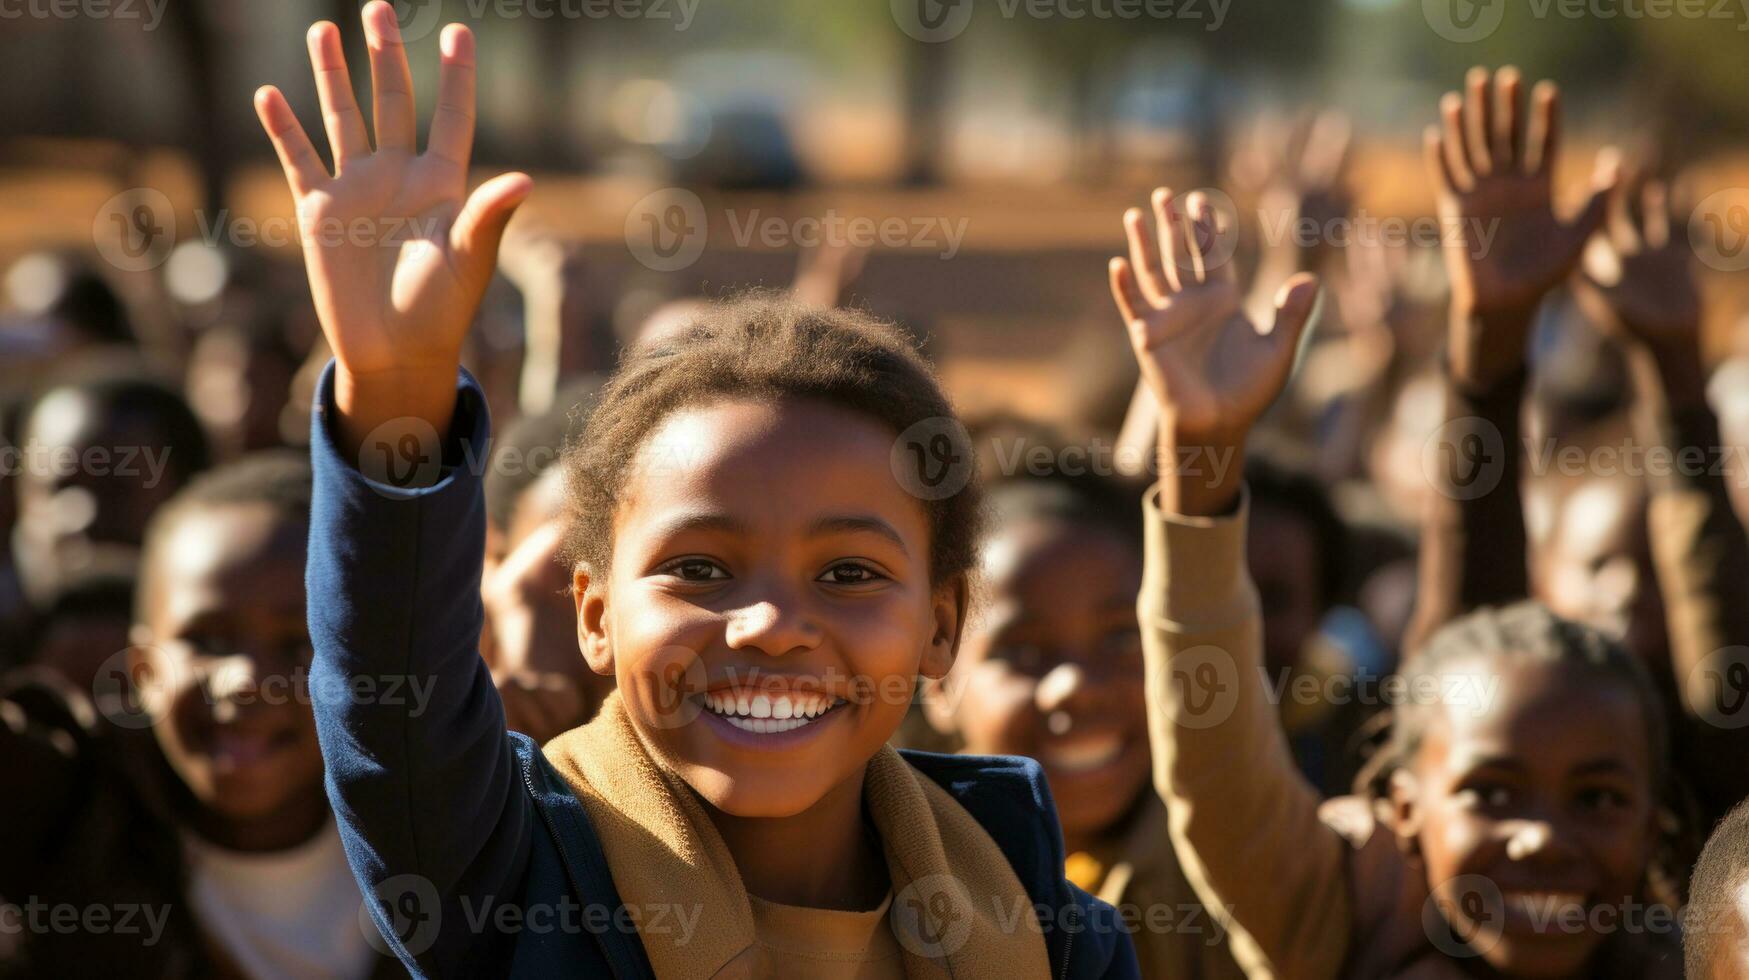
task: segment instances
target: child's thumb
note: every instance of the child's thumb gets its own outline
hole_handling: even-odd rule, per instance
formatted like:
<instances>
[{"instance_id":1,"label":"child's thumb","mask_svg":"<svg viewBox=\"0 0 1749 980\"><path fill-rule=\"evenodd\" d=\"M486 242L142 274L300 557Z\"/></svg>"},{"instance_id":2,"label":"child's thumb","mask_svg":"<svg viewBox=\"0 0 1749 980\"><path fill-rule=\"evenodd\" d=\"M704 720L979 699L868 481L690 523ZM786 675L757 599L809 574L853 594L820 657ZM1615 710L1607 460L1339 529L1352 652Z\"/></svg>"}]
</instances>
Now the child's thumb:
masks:
<instances>
[{"instance_id":1,"label":"child's thumb","mask_svg":"<svg viewBox=\"0 0 1749 980\"><path fill-rule=\"evenodd\" d=\"M1278 291L1274 299L1275 314L1271 334L1277 345L1291 351L1297 347L1301 336L1309 323L1320 291L1320 282L1314 274L1302 272L1288 279Z\"/></svg>"},{"instance_id":2,"label":"child's thumb","mask_svg":"<svg viewBox=\"0 0 1749 980\"><path fill-rule=\"evenodd\" d=\"M458 257L458 266L481 281L489 277L496 262L499 245L506 227L517 208L526 198L532 186L532 179L524 173L513 172L500 175L480 185L468 198L452 229L452 246Z\"/></svg>"}]
</instances>

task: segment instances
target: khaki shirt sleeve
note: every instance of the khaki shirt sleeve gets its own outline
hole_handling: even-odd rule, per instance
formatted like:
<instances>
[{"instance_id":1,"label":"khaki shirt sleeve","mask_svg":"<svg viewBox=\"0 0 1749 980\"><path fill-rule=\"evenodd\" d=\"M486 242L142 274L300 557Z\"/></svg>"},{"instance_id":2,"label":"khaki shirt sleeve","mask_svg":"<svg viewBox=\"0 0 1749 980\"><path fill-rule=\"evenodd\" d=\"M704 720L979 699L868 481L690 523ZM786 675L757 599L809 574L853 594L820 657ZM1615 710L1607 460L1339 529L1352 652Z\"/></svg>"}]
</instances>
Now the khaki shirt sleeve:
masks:
<instances>
[{"instance_id":1,"label":"khaki shirt sleeve","mask_svg":"<svg viewBox=\"0 0 1749 980\"><path fill-rule=\"evenodd\" d=\"M1262 674L1260 603L1245 564L1246 496L1235 515L1197 519L1161 513L1155 488L1145 497L1146 567L1138 605L1146 660L1145 680L1155 785L1167 804L1172 837L1188 877L1203 902L1231 933L1232 953L1252 978L1332 979L1340 974L1354 929L1344 841L1318 817L1319 797L1295 767Z\"/></svg>"}]
</instances>

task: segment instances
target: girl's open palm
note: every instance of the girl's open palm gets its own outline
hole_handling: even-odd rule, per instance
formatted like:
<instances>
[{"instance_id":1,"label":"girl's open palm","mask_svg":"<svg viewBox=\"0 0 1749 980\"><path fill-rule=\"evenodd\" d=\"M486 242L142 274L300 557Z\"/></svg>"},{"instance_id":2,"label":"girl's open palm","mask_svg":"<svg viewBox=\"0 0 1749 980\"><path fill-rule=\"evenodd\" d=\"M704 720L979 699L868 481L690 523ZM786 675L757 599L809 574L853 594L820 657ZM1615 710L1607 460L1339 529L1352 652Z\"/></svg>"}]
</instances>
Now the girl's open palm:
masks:
<instances>
[{"instance_id":1,"label":"girl's open palm","mask_svg":"<svg viewBox=\"0 0 1749 980\"><path fill-rule=\"evenodd\" d=\"M1478 66L1467 75L1466 94L1448 93L1441 102L1442 126L1428 128L1425 137L1426 164L1436 186L1454 305L1467 313L1520 312L1534 309L1548 291L1566 279L1577 263L1584 244L1603 219L1606 194L1613 177L1603 173L1592 197L1573 220L1562 220L1553 210L1553 176L1559 141L1559 91L1552 82L1537 84L1528 118L1521 102L1521 76L1515 68L1504 68L1493 74Z\"/></svg>"},{"instance_id":2,"label":"girl's open palm","mask_svg":"<svg viewBox=\"0 0 1749 980\"><path fill-rule=\"evenodd\" d=\"M1243 297L1230 259L1206 268L1203 257L1221 231L1216 213L1199 194L1189 197L1189 227L1174 209L1173 193L1163 187L1152 195L1158 243L1147 232L1141 210L1132 208L1124 217L1131 257L1110 260L1111 291L1127 326L1140 368L1174 440L1181 445L1239 445L1253 424L1283 388L1291 368L1298 341L1310 317L1317 294L1317 278L1308 274L1295 275L1277 293L1275 321L1267 332L1259 329L1242 311Z\"/></svg>"},{"instance_id":3,"label":"girl's open palm","mask_svg":"<svg viewBox=\"0 0 1749 980\"><path fill-rule=\"evenodd\" d=\"M438 102L424 154L416 150L417 119L410 72L392 6L378 0L363 8L372 80L375 149L353 91L336 26L317 22L308 32L308 47L335 167L331 176L280 91L269 85L257 91L257 113L278 154L295 201L312 296L325 333L340 363L355 376L392 375L425 369L453 372L465 335L492 272L504 227L531 187L527 175L503 174L466 195L467 170L475 128L475 44L470 30L454 23L444 29Z\"/></svg>"}]
</instances>

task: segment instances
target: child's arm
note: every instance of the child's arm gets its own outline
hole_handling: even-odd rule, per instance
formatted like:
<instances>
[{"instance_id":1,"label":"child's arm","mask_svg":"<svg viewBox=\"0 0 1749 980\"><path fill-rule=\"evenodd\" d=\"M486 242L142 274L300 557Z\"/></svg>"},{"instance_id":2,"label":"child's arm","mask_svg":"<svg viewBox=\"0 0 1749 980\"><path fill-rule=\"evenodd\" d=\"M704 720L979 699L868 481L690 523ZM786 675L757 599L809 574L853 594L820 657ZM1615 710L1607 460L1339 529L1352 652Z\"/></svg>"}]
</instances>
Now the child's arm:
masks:
<instances>
[{"instance_id":1,"label":"child's arm","mask_svg":"<svg viewBox=\"0 0 1749 980\"><path fill-rule=\"evenodd\" d=\"M1577 294L1588 312L1626 348L1635 392L1635 435L1648 453L1667 450L1668 465L1646 466L1650 493L1649 540L1666 615L1672 667L1688 713L1712 739L1722 751L1738 752L1749 730L1720 724L1734 721L1725 710L1742 691L1727 689L1730 663L1707 664L1714 652L1749 645L1749 604L1738 600L1744 582L1749 582L1749 540L1733 512L1724 474L1716 467L1725 448L1718 419L1706 401L1707 379L1701 348L1702 301L1687 240L1671 235L1672 218L1665 184L1650 180L1641 191L1642 219L1636 222L1626 186L1611 195L1608 222L1588 250ZM1700 788L1709 805L1727 806L1749 793L1749 778L1731 766L1715 766L1693 773L1712 782Z\"/></svg>"},{"instance_id":2,"label":"child's arm","mask_svg":"<svg viewBox=\"0 0 1749 980\"><path fill-rule=\"evenodd\" d=\"M1342 840L1318 820L1318 795L1299 775L1262 682L1261 625L1257 594L1246 569L1241 471L1244 444L1253 423L1284 386L1317 295L1316 278L1302 274L1291 278L1278 293L1273 328L1261 332L1241 311L1242 297L1230 264L1204 270L1196 238L1213 239L1216 218L1204 202L1192 199L1193 233L1187 235L1172 216L1171 192L1158 190L1153 198L1160 245L1154 245L1139 209L1125 215L1132 259L1111 262L1111 285L1158 415L1160 479L1147 500L1146 572L1139 603L1146 658L1145 684L1156 787L1167 802L1173 838L1185 870L1206 906L1231 930L1234 955L1254 976L1334 977L1347 954L1352 918Z\"/></svg>"},{"instance_id":3,"label":"child's arm","mask_svg":"<svg viewBox=\"0 0 1749 980\"><path fill-rule=\"evenodd\" d=\"M1480 605L1518 600L1528 594L1527 545L1520 489L1520 414L1525 384L1525 346L1543 297L1572 273L1587 238L1602 220L1614 169L1601 170L1597 187L1581 215L1566 223L1554 213L1552 175L1558 142L1559 92L1551 82L1537 85L1528 122L1524 117L1518 72L1508 67L1493 75L1478 67L1467 76L1467 95L1447 94L1441 104L1443 127L1429 127L1425 140L1428 167L1437 186L1445 258L1452 291L1446 363L1446 422L1429 448L1428 475L1433 483L1423 518L1418 603L1404 646L1414 648L1446 621Z\"/></svg>"},{"instance_id":4,"label":"child's arm","mask_svg":"<svg viewBox=\"0 0 1749 980\"><path fill-rule=\"evenodd\" d=\"M492 271L499 237L530 182L520 173L499 177L464 198L474 110L474 44L469 31L453 24L444 31L439 101L425 154L417 153L410 73L391 6L376 1L363 10L374 90L375 151L352 93L335 26L317 23L307 38L337 172L331 177L278 90L258 91L255 106L280 158L297 205L312 296L335 359L319 387L312 437L315 486L307 580L313 660L311 685L330 794L352 865L383 924L405 963L428 973L470 975L500 965L507 936L470 928L461 901L516 901L534 822L489 673L478 655L484 519L477 461L486 451L487 422L480 392L458 369L461 343ZM434 938L421 924L441 923Z\"/></svg>"}]
</instances>

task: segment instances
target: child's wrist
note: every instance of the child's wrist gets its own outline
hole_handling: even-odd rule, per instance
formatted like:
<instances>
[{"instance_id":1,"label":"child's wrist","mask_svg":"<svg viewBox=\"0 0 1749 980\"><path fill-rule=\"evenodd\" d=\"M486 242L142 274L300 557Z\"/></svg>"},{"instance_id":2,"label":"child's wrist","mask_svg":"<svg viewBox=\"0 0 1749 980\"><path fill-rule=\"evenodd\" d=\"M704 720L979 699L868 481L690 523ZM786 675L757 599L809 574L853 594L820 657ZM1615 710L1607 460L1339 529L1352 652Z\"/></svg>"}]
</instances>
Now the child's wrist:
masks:
<instances>
[{"instance_id":1,"label":"child's wrist","mask_svg":"<svg viewBox=\"0 0 1749 980\"><path fill-rule=\"evenodd\" d=\"M1186 439L1163 420L1158 446L1160 505L1163 512L1191 517L1213 517L1231 513L1238 498L1243 479L1244 439Z\"/></svg>"},{"instance_id":2,"label":"child's wrist","mask_svg":"<svg viewBox=\"0 0 1749 980\"><path fill-rule=\"evenodd\" d=\"M371 464L373 448L389 447L392 455L404 459L440 460L456 401L456 381L459 363L447 364L441 360L429 363L400 365L392 368L362 371L337 361L334 380L335 432L340 451L367 475L398 484L392 473L378 474Z\"/></svg>"}]
</instances>

